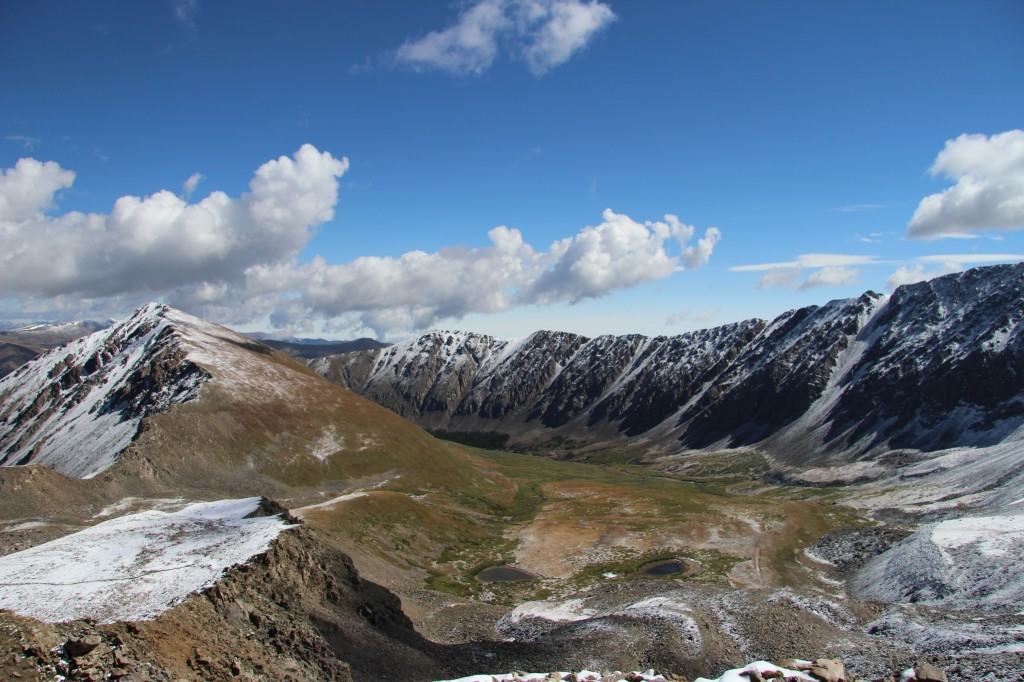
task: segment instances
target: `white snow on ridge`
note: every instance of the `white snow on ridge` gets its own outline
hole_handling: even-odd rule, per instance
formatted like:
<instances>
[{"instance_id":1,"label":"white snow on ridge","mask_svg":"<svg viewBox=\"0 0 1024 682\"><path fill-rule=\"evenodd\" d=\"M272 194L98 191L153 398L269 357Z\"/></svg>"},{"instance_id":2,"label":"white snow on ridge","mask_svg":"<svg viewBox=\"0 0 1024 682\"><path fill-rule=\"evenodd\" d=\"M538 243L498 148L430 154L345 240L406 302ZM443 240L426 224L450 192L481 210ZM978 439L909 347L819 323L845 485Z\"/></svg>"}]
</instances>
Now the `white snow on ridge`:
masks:
<instances>
[{"instance_id":1,"label":"white snow on ridge","mask_svg":"<svg viewBox=\"0 0 1024 682\"><path fill-rule=\"evenodd\" d=\"M573 673L567 672L541 673L479 674L443 682L546 682L552 679L553 675L562 680L570 680L584 682L600 682L607 678L600 672L584 670ZM631 672L628 679L647 682L667 682L666 678L651 670L644 672ZM615 679L625 679L625 676L616 676ZM749 682L749 678L742 681Z\"/></svg>"},{"instance_id":2,"label":"white snow on ridge","mask_svg":"<svg viewBox=\"0 0 1024 682\"><path fill-rule=\"evenodd\" d=\"M206 321L173 308L164 306L160 315L169 322L185 350L187 359L209 371L213 378L211 383L228 389L233 398L261 402L271 399L294 400L297 391L308 384L308 377L284 365L270 361L259 352L254 350L254 341L225 327Z\"/></svg>"},{"instance_id":3,"label":"white snow on ridge","mask_svg":"<svg viewBox=\"0 0 1024 682\"><path fill-rule=\"evenodd\" d=\"M750 673L756 672L762 675L766 673L781 673L786 680L813 680L817 679L804 672L780 667L765 661L756 661L744 667L727 671L718 678L712 679L701 677L697 678L694 682L749 682L751 678ZM810 661L797 661L797 663L809 666Z\"/></svg>"},{"instance_id":4,"label":"white snow on ridge","mask_svg":"<svg viewBox=\"0 0 1024 682\"><path fill-rule=\"evenodd\" d=\"M176 512L147 511L106 521L81 531L23 551L0 557L0 608L52 623L90 617L102 622L149 620L184 600L190 594L212 586L226 570L266 551L281 531L291 527L278 516L246 517L258 509L260 497L192 504Z\"/></svg>"}]
</instances>

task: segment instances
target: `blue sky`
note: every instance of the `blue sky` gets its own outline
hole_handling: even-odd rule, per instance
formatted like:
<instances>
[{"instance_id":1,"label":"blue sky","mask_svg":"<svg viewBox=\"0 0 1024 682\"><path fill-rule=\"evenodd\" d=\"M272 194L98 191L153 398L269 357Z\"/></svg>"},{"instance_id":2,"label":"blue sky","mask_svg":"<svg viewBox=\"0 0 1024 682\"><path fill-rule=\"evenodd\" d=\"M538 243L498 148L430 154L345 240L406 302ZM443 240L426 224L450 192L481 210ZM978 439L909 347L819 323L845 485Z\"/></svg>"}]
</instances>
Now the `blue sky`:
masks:
<instances>
[{"instance_id":1,"label":"blue sky","mask_svg":"<svg viewBox=\"0 0 1024 682\"><path fill-rule=\"evenodd\" d=\"M1018 129L1024 128L1024 5L1019 2L639 2L572 0L481 0L461 3L381 2L179 2L5 3L0 10L0 166L12 170L23 156L76 172L72 183L48 165L52 193L12 219L6 250L35 268L0 279L1 312L7 317L115 314L154 297L251 329L275 322L294 332L402 334L426 326L460 327L517 337L541 327L595 333L674 333L852 295L970 265L1024 254L1024 209L1013 205L1024 185ZM71 210L107 216L120 196L148 197L164 189L185 198L185 179L202 174L186 203L195 204L217 189L240 202L257 168L308 144L349 166L315 164L332 215L285 204L312 184L298 177L276 201L297 213L286 236L261 218L224 227L239 212L226 207L213 227L157 211L114 226L99 218L86 240L60 219ZM515 229L542 256L529 262L536 272L480 284L479 301L442 288L467 286L466 267L489 260L474 250L455 255L449 280L426 283L398 262L363 263L357 271L336 270L365 255L397 259L407 252L489 247L488 231L501 224ZM601 214L608 208L640 225L672 213L694 230L677 230L616 271L619 257L579 239L565 258L548 247L591 226L607 225L606 242L619 233ZM908 227L922 198L956 188L966 176L991 185L967 210L951 195L908 240ZM705 263L688 264L681 253L714 227L722 234ZM611 257L610 271L581 280L572 266L595 255ZM928 173L946 143L968 133L949 153L944 176ZM436 306L394 292L401 287L441 292ZM483 43L466 43L467 29L483 30ZM47 277L47 248L62 266ZM800 254L828 254L842 258L796 260ZM135 245L150 230L161 236Z\"/></svg>"}]
</instances>

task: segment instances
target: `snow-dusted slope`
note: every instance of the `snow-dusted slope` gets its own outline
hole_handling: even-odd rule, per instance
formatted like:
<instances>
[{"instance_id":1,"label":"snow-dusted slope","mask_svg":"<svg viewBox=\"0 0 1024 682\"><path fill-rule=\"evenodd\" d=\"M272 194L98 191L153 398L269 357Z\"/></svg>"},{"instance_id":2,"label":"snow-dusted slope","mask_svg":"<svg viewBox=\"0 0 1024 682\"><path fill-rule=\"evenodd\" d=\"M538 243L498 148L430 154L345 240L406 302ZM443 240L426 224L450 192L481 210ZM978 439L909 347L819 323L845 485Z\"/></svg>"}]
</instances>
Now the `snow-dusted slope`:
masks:
<instances>
[{"instance_id":1,"label":"snow-dusted slope","mask_svg":"<svg viewBox=\"0 0 1024 682\"><path fill-rule=\"evenodd\" d=\"M109 467L137 433L142 418L194 397L209 374L189 361L163 305L148 305L122 323L71 342L32 361L0 381L0 462L4 465L37 463L73 476L90 477Z\"/></svg>"},{"instance_id":2,"label":"snow-dusted slope","mask_svg":"<svg viewBox=\"0 0 1024 682\"><path fill-rule=\"evenodd\" d=\"M73 341L30 362L0 381L0 465L41 464L71 476L91 477L111 466L137 434L143 418L196 398L204 385L211 382L244 399L244 395L287 397L295 381L294 372L265 361L267 349L232 331L159 304L149 304L120 324Z\"/></svg>"},{"instance_id":3,"label":"snow-dusted slope","mask_svg":"<svg viewBox=\"0 0 1024 682\"><path fill-rule=\"evenodd\" d=\"M149 511L116 518L28 550L0 557L0 608L53 623L90 617L101 622L146 620L153 618L192 594L214 584L225 570L266 551L280 532L290 526L278 516L256 516L261 506L260 497L192 504L176 512Z\"/></svg>"},{"instance_id":4,"label":"snow-dusted slope","mask_svg":"<svg viewBox=\"0 0 1024 682\"><path fill-rule=\"evenodd\" d=\"M1024 600L1024 574L1020 567L1020 558L1024 552L1024 513L989 516L970 516L951 519L928 525L869 562L856 577L853 588L859 597L884 602L914 602L960 610L978 609L1018 613Z\"/></svg>"},{"instance_id":5,"label":"snow-dusted slope","mask_svg":"<svg viewBox=\"0 0 1024 682\"><path fill-rule=\"evenodd\" d=\"M826 454L848 460L897 448L933 451L960 446L989 446L1002 443L1024 424L1024 264L981 268L899 288L889 297L869 292L859 297L787 312L770 322L755 320L670 337L606 336L589 339L572 334L540 332L516 343L461 332L434 332L384 350L350 353L317 360L311 366L324 376L425 425L460 430L495 430L538 439L546 433L581 441L637 437L675 447L698 448L761 445L797 464Z\"/></svg>"}]
</instances>

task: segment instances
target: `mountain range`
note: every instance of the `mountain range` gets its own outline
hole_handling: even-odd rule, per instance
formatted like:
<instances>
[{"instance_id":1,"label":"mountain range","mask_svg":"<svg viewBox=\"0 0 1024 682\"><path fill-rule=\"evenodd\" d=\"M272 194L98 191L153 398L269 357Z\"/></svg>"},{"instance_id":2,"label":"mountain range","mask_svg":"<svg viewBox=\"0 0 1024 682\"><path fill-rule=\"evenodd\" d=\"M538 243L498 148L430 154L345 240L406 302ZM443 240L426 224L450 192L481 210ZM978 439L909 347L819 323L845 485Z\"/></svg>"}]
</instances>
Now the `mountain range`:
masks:
<instances>
[{"instance_id":1,"label":"mountain range","mask_svg":"<svg viewBox=\"0 0 1024 682\"><path fill-rule=\"evenodd\" d=\"M429 428L457 431L495 431L510 434L512 444L535 449L570 441L576 446L628 442L656 451L735 448L755 445L784 462L804 464L875 457L897 450L935 451L952 447L994 445L1017 433L1024 424L1024 263L980 268L900 287L887 296L870 291L858 297L789 311L771 320L754 319L673 336L646 337L638 335L586 337L562 332L541 331L515 342L474 333L435 331L392 347L347 353L314 360L309 365L323 376Z\"/></svg>"}]
</instances>

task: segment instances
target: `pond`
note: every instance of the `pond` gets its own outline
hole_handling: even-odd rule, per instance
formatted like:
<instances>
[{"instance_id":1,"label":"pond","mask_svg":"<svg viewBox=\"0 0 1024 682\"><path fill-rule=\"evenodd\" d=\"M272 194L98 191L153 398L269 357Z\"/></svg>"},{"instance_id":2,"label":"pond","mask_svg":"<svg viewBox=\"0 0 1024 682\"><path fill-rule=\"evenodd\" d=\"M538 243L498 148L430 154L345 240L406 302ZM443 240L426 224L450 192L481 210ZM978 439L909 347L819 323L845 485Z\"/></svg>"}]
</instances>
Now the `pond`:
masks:
<instances>
[{"instance_id":1,"label":"pond","mask_svg":"<svg viewBox=\"0 0 1024 682\"><path fill-rule=\"evenodd\" d=\"M641 567L640 572L645 575L659 577L677 574L681 574L687 571L687 564L680 560L676 559L668 559L649 563Z\"/></svg>"},{"instance_id":2,"label":"pond","mask_svg":"<svg viewBox=\"0 0 1024 682\"><path fill-rule=\"evenodd\" d=\"M489 567L482 570L476 574L476 578L483 582L507 582L532 580L536 577L531 574L515 567L503 565Z\"/></svg>"}]
</instances>

